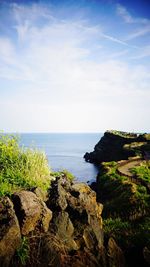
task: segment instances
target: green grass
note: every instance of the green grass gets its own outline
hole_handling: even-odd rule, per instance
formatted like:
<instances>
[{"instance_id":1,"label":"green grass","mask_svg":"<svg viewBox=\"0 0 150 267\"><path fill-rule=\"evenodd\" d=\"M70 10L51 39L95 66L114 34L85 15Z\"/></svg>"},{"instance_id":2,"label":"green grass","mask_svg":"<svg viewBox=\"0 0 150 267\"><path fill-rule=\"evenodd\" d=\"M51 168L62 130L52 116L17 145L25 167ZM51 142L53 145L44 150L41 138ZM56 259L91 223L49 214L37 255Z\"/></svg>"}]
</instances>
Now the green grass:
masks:
<instances>
[{"instance_id":1,"label":"green grass","mask_svg":"<svg viewBox=\"0 0 150 267\"><path fill-rule=\"evenodd\" d=\"M150 195L147 191L146 187L140 184L136 184L132 182L126 177L117 174L117 162L108 162L102 164L102 170L98 177L98 183L99 197L100 195L99 201L104 204L103 215L104 232L106 240L111 236L114 237L118 245L124 249L135 246L150 246L150 220L149 216L150 212ZM137 175L142 178L149 181L149 166L150 166L148 162L134 169Z\"/></svg>"},{"instance_id":2,"label":"green grass","mask_svg":"<svg viewBox=\"0 0 150 267\"><path fill-rule=\"evenodd\" d=\"M22 238L21 245L19 248L18 250L17 248L17 254L18 258L22 265L26 265L26 263L29 257L29 252L30 248L29 243L27 237L23 236Z\"/></svg>"},{"instance_id":3,"label":"green grass","mask_svg":"<svg viewBox=\"0 0 150 267\"><path fill-rule=\"evenodd\" d=\"M104 218L103 223L105 238L109 238L111 236L115 238L115 240L123 245L124 245L129 242L128 241L127 237L131 232L131 223L129 221L125 221L121 220L121 218L117 217L119 218L111 218L105 219Z\"/></svg>"},{"instance_id":4,"label":"green grass","mask_svg":"<svg viewBox=\"0 0 150 267\"><path fill-rule=\"evenodd\" d=\"M142 218L141 220L133 222L127 221L128 220L125 221L118 217L119 218L108 218L103 220L103 223L105 238L109 238L110 236L114 237L118 244L122 246L123 248L128 247L133 245L133 244L137 246L150 246L150 218L148 217Z\"/></svg>"},{"instance_id":5,"label":"green grass","mask_svg":"<svg viewBox=\"0 0 150 267\"><path fill-rule=\"evenodd\" d=\"M58 172L54 172L53 171L52 176L57 177L64 177L71 181L73 181L75 178L75 176L67 170L65 169L63 170Z\"/></svg>"},{"instance_id":6,"label":"green grass","mask_svg":"<svg viewBox=\"0 0 150 267\"><path fill-rule=\"evenodd\" d=\"M138 184L137 185L129 180L128 179L127 177L119 175L117 172L117 163L113 162L102 163L103 168L103 172L100 173L98 178L98 182L100 198L99 200L103 202L104 204L103 217L106 218L111 216L113 218L122 216L125 220L126 219L131 215L135 213L147 214L149 210L150 200L150 196L147 192L145 186Z\"/></svg>"},{"instance_id":7,"label":"green grass","mask_svg":"<svg viewBox=\"0 0 150 267\"><path fill-rule=\"evenodd\" d=\"M45 154L37 150L33 149L26 149L22 147L19 147L18 138L12 135L7 135L1 134L0 137L0 196L7 195L11 195L15 191L19 189L31 189L35 187L39 187L43 190L47 190L50 185L50 170L48 164L47 159Z\"/></svg>"},{"instance_id":8,"label":"green grass","mask_svg":"<svg viewBox=\"0 0 150 267\"><path fill-rule=\"evenodd\" d=\"M131 170L133 174L142 179L146 181L146 182L150 182L150 162L146 163L145 161L145 163L140 166L138 166L131 169L133 170Z\"/></svg>"}]
</instances>

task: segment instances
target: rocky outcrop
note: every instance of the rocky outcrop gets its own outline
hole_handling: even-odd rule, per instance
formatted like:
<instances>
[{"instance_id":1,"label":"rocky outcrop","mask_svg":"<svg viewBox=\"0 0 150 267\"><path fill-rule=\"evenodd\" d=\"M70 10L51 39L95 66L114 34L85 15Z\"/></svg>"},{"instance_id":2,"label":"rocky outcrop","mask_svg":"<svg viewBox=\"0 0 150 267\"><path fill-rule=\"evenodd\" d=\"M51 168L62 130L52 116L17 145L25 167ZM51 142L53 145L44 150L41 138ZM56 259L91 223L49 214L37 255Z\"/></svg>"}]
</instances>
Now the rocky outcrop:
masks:
<instances>
[{"instance_id":1,"label":"rocky outcrop","mask_svg":"<svg viewBox=\"0 0 150 267\"><path fill-rule=\"evenodd\" d=\"M52 217L52 212L47 208L46 204L33 193L28 191L22 191L15 193L12 197L13 202L7 197L2 197L0 201L0 266L4 267L13 266L22 266L19 260L19 256L22 259L27 256L30 256L25 253L29 253L27 248L30 243L28 240L28 246L24 247L23 239L25 236L27 241L29 236L29 235L33 233L38 237L40 232L40 236L48 231L50 221ZM14 255L14 260L12 259Z\"/></svg>"},{"instance_id":2,"label":"rocky outcrop","mask_svg":"<svg viewBox=\"0 0 150 267\"><path fill-rule=\"evenodd\" d=\"M49 208L53 211L53 218L50 224L49 233L43 241L44 243L44 258L46 255L49 266L59 266L70 267L74 266L83 267L87 266L92 267L113 267L109 263L109 259L108 252L111 248L104 247L104 241L103 226L101 214L103 209L103 204L97 203L95 192L87 185L83 183L79 183L73 184L63 177L52 183L47 204ZM116 263L120 254L114 252L113 258ZM53 265L50 261L50 257L47 255L53 255ZM117 248L121 254L121 249ZM125 265L117 265L121 267ZM115 248L116 251L117 244Z\"/></svg>"},{"instance_id":3,"label":"rocky outcrop","mask_svg":"<svg viewBox=\"0 0 150 267\"><path fill-rule=\"evenodd\" d=\"M16 250L17 249L18 249L21 243L21 236L19 224L18 220L16 216L13 208L13 204L9 198L7 197L3 197L5 198L1 198L0 203L0 265L1 267L5 267L9 266L11 258L12 258Z\"/></svg>"},{"instance_id":4,"label":"rocky outcrop","mask_svg":"<svg viewBox=\"0 0 150 267\"><path fill-rule=\"evenodd\" d=\"M55 232L55 239L60 241L60 242L69 254L72 250L76 256L80 253L80 258L82 254L81 263L83 259L83 254L92 253L93 257L97 263L99 262L97 256L101 248L103 248L103 230L101 214L103 208L102 204L98 203L97 204L95 192L91 190L89 186L83 183L72 184L64 177L53 182L51 188L48 202L47 203L48 207L53 211L53 217L52 221L50 225L50 229L52 229L53 235Z\"/></svg>"},{"instance_id":5,"label":"rocky outcrop","mask_svg":"<svg viewBox=\"0 0 150 267\"><path fill-rule=\"evenodd\" d=\"M45 267L49 266L54 267L86 267L111 267L116 266L120 267L125 266L120 264L121 260L121 250L113 240L113 247L110 241L104 245L104 241L103 224L101 214L104 206L96 201L96 193L87 185L83 183L78 183L74 184L67 179L67 177L63 175L51 183L47 201L43 202L41 196L37 197L35 193L23 190L12 195L13 204L9 198L2 198L0 208L1 231L0 234L0 266L7 267L23 267L19 259L23 259L23 265L32 267L34 266L41 267Z\"/></svg>"},{"instance_id":6,"label":"rocky outcrop","mask_svg":"<svg viewBox=\"0 0 150 267\"><path fill-rule=\"evenodd\" d=\"M150 158L150 135L146 134L135 134L117 131L106 131L101 139L96 145L93 152L88 153L87 151L84 157L87 162L95 163L98 164L102 162L117 161L125 159L127 159L134 156L139 155L143 157Z\"/></svg>"}]
</instances>

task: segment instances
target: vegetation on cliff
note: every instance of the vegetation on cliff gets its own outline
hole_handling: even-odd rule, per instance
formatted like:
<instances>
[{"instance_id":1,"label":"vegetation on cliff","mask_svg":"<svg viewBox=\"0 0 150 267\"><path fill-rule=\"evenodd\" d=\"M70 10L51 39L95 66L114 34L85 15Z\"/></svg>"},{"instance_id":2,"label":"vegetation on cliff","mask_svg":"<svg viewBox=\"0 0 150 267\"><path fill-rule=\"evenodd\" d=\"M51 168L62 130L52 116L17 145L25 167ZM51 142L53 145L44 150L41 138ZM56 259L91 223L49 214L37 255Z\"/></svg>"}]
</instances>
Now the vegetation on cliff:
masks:
<instances>
[{"instance_id":1,"label":"vegetation on cliff","mask_svg":"<svg viewBox=\"0 0 150 267\"><path fill-rule=\"evenodd\" d=\"M97 198L104 206L103 213L104 231L104 235L107 240L110 236L114 238L122 249L127 257L126 259L129 267L138 264L142 264L139 266L148 266L143 258L143 254L144 248L150 248L150 195L147 186L147 182L145 185L141 184L141 181L150 181L149 168L149 162L145 163L141 166L136 167L130 172L133 172L133 177L129 177L118 174L117 169L119 163L115 162L111 162L107 163L102 163L102 170L99 174L97 180ZM136 256L129 251L134 250L138 256Z\"/></svg>"}]
</instances>

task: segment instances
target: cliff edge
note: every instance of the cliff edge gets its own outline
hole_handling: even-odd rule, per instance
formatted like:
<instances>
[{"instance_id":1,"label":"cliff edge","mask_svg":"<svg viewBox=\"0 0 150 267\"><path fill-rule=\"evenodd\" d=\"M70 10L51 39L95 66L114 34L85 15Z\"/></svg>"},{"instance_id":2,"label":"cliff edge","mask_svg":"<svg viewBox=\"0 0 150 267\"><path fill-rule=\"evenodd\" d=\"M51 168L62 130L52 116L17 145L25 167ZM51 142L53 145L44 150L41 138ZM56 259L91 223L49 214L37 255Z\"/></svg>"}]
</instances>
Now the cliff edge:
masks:
<instances>
[{"instance_id":1,"label":"cliff edge","mask_svg":"<svg viewBox=\"0 0 150 267\"><path fill-rule=\"evenodd\" d=\"M102 162L116 161L128 159L130 157L139 156L147 158L150 158L150 134L140 134L123 132L121 131L109 130L104 133L104 135L100 140L95 146L93 152L86 152L84 156L85 160L88 162L98 164Z\"/></svg>"}]
</instances>

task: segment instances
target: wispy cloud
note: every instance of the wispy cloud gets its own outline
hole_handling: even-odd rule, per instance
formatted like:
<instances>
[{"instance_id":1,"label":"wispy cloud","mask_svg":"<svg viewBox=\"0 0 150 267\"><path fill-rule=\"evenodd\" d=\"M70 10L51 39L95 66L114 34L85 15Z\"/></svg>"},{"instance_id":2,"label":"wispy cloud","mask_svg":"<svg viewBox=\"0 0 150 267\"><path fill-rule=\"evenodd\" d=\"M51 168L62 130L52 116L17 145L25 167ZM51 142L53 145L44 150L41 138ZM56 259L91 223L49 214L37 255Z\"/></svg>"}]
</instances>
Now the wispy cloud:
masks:
<instances>
[{"instance_id":1,"label":"wispy cloud","mask_svg":"<svg viewBox=\"0 0 150 267\"><path fill-rule=\"evenodd\" d=\"M21 23L27 20L27 21L31 21L35 23L39 21L38 20L42 18L43 19L48 20L46 19L51 20L49 19L53 20L54 18L51 11L50 5L48 6L44 4L39 4L39 5L33 2L32 7L30 3L30 5L20 4L18 4L14 2L15 3L10 4L11 9L12 11L12 15L16 21L16 22L20 24Z\"/></svg>"},{"instance_id":2,"label":"wispy cloud","mask_svg":"<svg viewBox=\"0 0 150 267\"><path fill-rule=\"evenodd\" d=\"M149 20L145 18L141 18L132 16L129 12L126 7L120 4L117 4L116 8L117 12L118 15L122 17L123 20L127 23L136 23L145 24L150 23L150 20Z\"/></svg>"},{"instance_id":3,"label":"wispy cloud","mask_svg":"<svg viewBox=\"0 0 150 267\"><path fill-rule=\"evenodd\" d=\"M134 19L133 18L130 14L125 7L120 4L117 4L117 14L122 17L125 22L128 23L134 23Z\"/></svg>"},{"instance_id":4,"label":"wispy cloud","mask_svg":"<svg viewBox=\"0 0 150 267\"><path fill-rule=\"evenodd\" d=\"M140 37L141 37L149 33L150 33L150 23L144 27L136 29L137 30L129 34L126 38L127 41Z\"/></svg>"},{"instance_id":5,"label":"wispy cloud","mask_svg":"<svg viewBox=\"0 0 150 267\"><path fill-rule=\"evenodd\" d=\"M119 4L117 4L117 13L126 23L131 24L135 24L133 25L137 26L137 29L134 29L134 31L128 34L128 35L125 39L125 41L128 41L136 38L141 37L149 33L150 31L150 20L145 18L141 18L132 16L125 7Z\"/></svg>"},{"instance_id":6,"label":"wispy cloud","mask_svg":"<svg viewBox=\"0 0 150 267\"><path fill-rule=\"evenodd\" d=\"M101 32L101 36L107 39L107 40L111 40L110 41L118 43L122 45L128 46L128 43L125 42L119 39L109 35L102 33Z\"/></svg>"}]
</instances>

